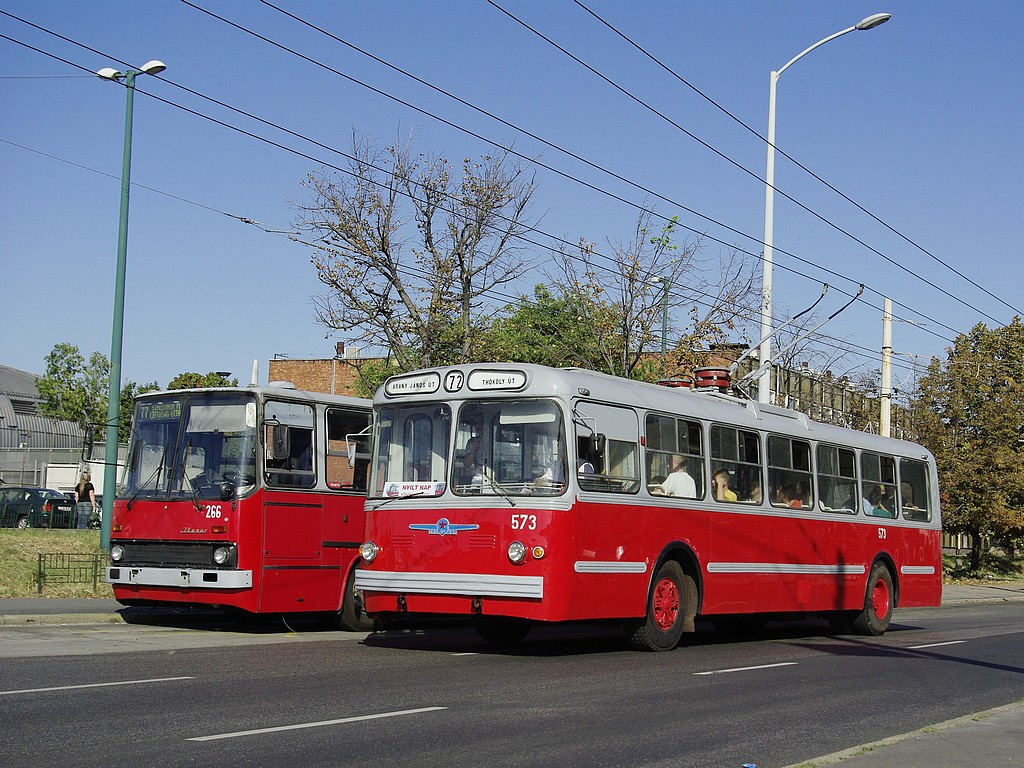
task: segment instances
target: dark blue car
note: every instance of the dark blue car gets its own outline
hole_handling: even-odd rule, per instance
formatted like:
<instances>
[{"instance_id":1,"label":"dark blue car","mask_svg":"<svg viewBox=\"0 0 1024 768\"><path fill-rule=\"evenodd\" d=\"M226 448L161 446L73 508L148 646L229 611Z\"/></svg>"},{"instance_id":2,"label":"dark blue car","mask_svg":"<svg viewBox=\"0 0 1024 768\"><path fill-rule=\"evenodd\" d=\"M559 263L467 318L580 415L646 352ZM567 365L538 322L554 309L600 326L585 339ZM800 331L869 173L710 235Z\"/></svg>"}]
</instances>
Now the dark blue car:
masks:
<instances>
[{"instance_id":1,"label":"dark blue car","mask_svg":"<svg viewBox=\"0 0 1024 768\"><path fill-rule=\"evenodd\" d=\"M75 528L77 521L74 502L65 495L55 490L42 488L2 485L0 489L0 527L33 528Z\"/></svg>"}]
</instances>

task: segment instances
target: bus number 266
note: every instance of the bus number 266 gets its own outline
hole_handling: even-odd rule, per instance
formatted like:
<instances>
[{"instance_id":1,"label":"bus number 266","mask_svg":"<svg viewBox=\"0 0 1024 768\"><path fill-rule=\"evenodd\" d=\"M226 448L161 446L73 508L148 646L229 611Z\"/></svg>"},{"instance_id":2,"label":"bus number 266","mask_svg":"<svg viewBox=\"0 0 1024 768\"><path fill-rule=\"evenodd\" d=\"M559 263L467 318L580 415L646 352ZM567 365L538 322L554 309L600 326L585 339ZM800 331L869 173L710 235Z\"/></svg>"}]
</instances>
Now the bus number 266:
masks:
<instances>
[{"instance_id":1,"label":"bus number 266","mask_svg":"<svg viewBox=\"0 0 1024 768\"><path fill-rule=\"evenodd\" d=\"M537 522L536 515L528 514L513 514L511 518L511 526L513 530L535 530L537 526Z\"/></svg>"}]
</instances>

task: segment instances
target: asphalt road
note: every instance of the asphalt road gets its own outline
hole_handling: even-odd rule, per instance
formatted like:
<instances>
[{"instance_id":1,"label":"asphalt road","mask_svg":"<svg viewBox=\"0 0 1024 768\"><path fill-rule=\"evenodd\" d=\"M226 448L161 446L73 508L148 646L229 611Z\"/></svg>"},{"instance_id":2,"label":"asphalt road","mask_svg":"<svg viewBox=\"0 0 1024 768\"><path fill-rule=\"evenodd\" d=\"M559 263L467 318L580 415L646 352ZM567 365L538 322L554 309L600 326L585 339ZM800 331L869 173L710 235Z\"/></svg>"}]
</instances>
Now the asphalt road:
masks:
<instances>
[{"instance_id":1,"label":"asphalt road","mask_svg":"<svg viewBox=\"0 0 1024 768\"><path fill-rule=\"evenodd\" d=\"M220 766L561 766L786 766L1024 698L1023 605L1009 603L898 611L891 631L881 638L831 637L823 623L775 624L754 635L704 631L689 646L663 655L626 651L619 632L599 627L561 627L535 631L515 652L492 652L466 627L442 626L366 635L323 631L320 626L244 625L205 619L158 626L108 625L0 627L0 756L5 766L215 765Z\"/></svg>"}]
</instances>

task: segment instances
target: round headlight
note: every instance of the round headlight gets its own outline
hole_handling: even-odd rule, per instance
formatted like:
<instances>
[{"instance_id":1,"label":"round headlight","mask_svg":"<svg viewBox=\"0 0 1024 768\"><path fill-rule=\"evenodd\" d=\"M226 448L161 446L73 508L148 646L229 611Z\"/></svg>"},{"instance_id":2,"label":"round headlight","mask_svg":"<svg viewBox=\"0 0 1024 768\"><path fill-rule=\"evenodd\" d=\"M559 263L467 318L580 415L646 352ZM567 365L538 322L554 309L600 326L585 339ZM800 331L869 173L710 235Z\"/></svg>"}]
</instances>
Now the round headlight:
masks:
<instances>
[{"instance_id":1,"label":"round headlight","mask_svg":"<svg viewBox=\"0 0 1024 768\"><path fill-rule=\"evenodd\" d=\"M364 562L369 563L375 559L379 553L380 549L374 542L364 542L360 548L360 555Z\"/></svg>"},{"instance_id":2,"label":"round headlight","mask_svg":"<svg viewBox=\"0 0 1024 768\"><path fill-rule=\"evenodd\" d=\"M118 562L122 560L124 556L124 549L122 545L118 544L113 544L110 549L110 558L112 562Z\"/></svg>"},{"instance_id":3,"label":"round headlight","mask_svg":"<svg viewBox=\"0 0 1024 768\"><path fill-rule=\"evenodd\" d=\"M527 551L525 546L519 541L513 541L508 548L508 557L513 564L517 564L523 561Z\"/></svg>"},{"instance_id":4,"label":"round headlight","mask_svg":"<svg viewBox=\"0 0 1024 768\"><path fill-rule=\"evenodd\" d=\"M217 547L213 552L213 562L218 565L223 565L229 562L231 555L231 547Z\"/></svg>"}]
</instances>

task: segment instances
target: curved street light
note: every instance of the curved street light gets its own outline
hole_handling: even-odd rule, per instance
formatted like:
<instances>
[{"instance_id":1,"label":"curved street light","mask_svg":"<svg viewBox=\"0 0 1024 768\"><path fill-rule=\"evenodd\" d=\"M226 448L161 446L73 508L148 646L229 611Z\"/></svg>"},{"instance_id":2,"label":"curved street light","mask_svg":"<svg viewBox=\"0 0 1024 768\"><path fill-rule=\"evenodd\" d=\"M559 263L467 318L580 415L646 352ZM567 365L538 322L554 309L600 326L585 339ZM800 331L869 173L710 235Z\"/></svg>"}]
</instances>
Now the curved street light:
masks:
<instances>
[{"instance_id":1,"label":"curved street light","mask_svg":"<svg viewBox=\"0 0 1024 768\"><path fill-rule=\"evenodd\" d=\"M155 75L165 70L166 66L161 61L151 60L137 70L129 69L123 72L110 68L104 68L97 71L99 77L116 82L124 81L127 93L122 170L118 245L115 284L106 430L100 547L106 549L109 545L113 502L116 490L120 401L121 359L123 332L124 299L130 179L133 103L136 76L143 74Z\"/></svg>"},{"instance_id":2,"label":"curved street light","mask_svg":"<svg viewBox=\"0 0 1024 768\"><path fill-rule=\"evenodd\" d=\"M877 13L865 18L856 24L831 35L815 43L794 57L778 70L770 73L769 112L768 121L765 207L761 321L759 355L759 365L771 360L772 310L773 221L776 88L779 76L794 63L815 49L839 37L854 31L872 29L888 21L892 14ZM771 365L768 365L758 381L758 402L767 404L770 400Z\"/></svg>"}]
</instances>

